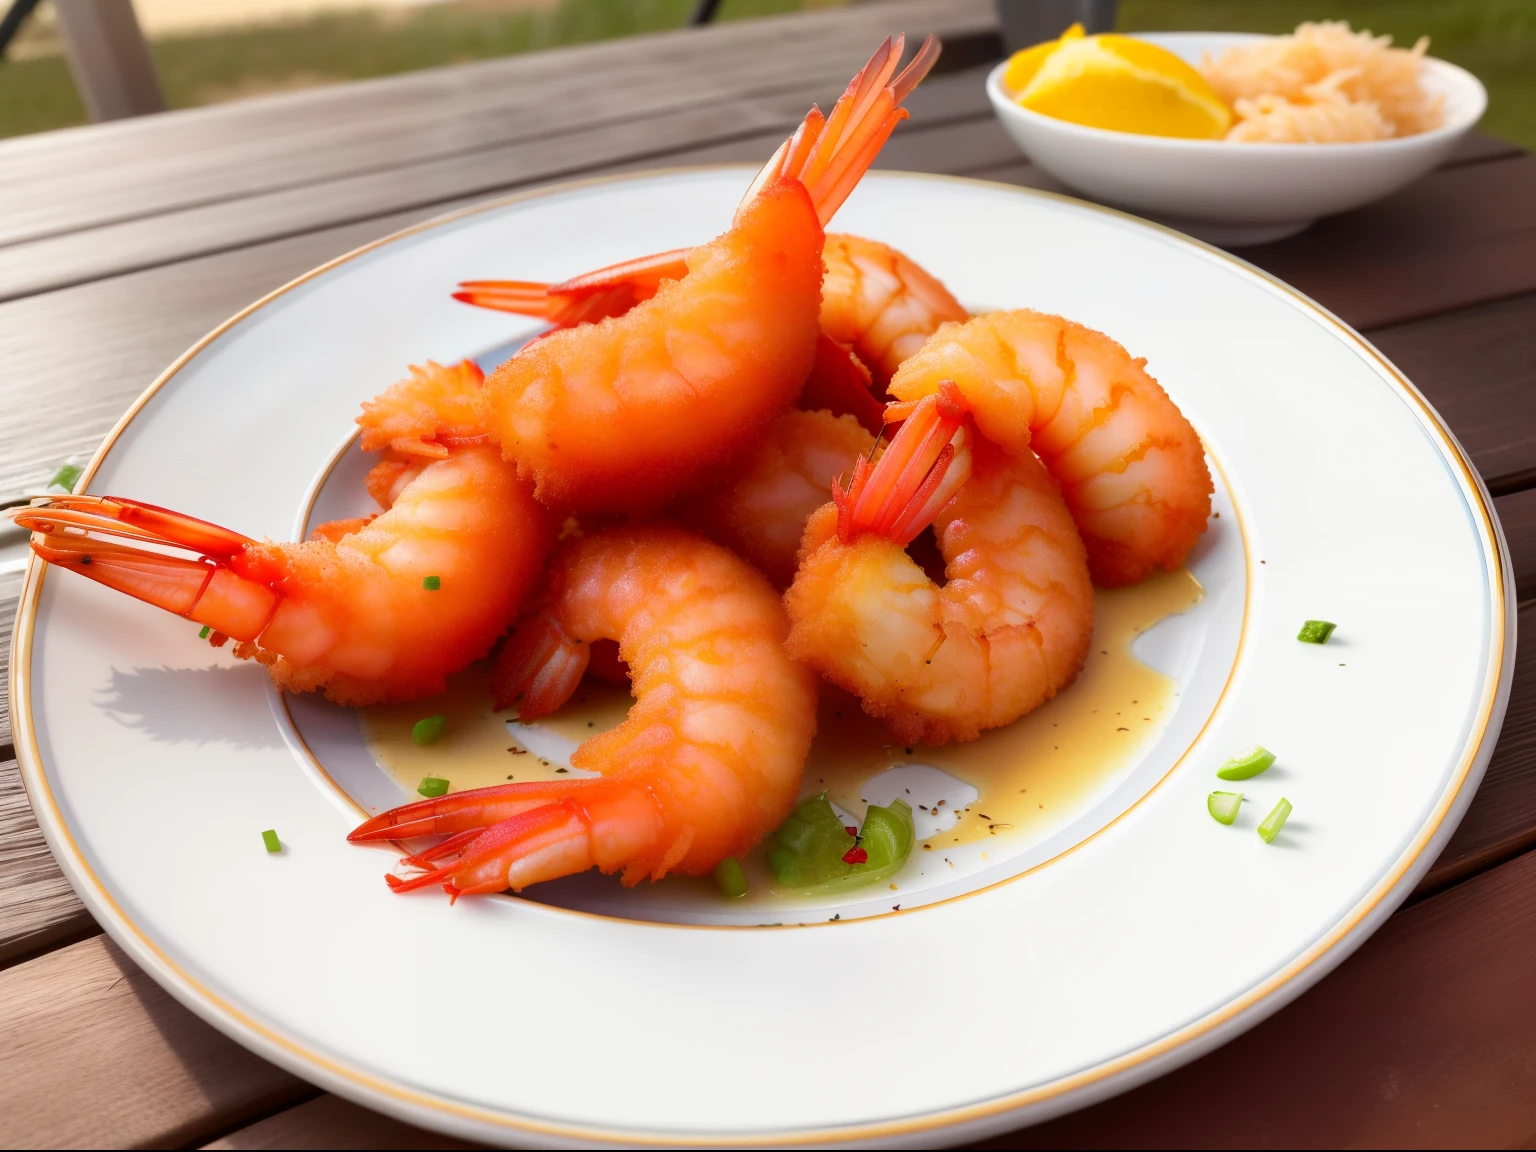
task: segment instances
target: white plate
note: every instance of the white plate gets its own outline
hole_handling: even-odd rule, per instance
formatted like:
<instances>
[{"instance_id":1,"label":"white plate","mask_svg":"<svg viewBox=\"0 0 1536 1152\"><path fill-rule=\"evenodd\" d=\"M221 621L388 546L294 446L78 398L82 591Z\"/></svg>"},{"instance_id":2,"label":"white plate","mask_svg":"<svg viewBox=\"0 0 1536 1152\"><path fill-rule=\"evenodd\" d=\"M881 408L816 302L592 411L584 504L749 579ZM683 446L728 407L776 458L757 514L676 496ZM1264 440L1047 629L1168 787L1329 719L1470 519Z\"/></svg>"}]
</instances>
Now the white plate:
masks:
<instances>
[{"instance_id":1,"label":"white plate","mask_svg":"<svg viewBox=\"0 0 1536 1152\"><path fill-rule=\"evenodd\" d=\"M56 856L96 918L168 991L231 1037L315 1083L418 1124L495 1143L926 1143L971 1139L1077 1107L1186 1061L1275 1010L1332 968L1400 902L1449 836L1481 776L1502 719L1515 647L1509 562L1485 490L1448 432L1404 378L1346 326L1266 274L1172 232L1066 198L968 181L876 172L839 213L838 227L897 243L972 306L1048 308L1109 332L1148 362L1207 440L1224 511L1195 558L1208 600L1149 636L1143 653L1179 678L1183 695L1159 742L1064 824L987 872L923 889L900 913L854 904L843 922L765 928L646 922L730 917L615 901L617 916L507 897L459 901L394 897L380 880L386 858L344 842L358 808L305 751L260 669L210 652L187 623L78 580L29 569L12 661L16 742L32 803ZM112 434L92 465L89 487L178 507L250 533L291 539L348 435L358 402L397 377L406 362L486 354L533 329L518 319L454 305L446 291L460 278L497 275L555 278L625 257L695 242L725 226L748 172L721 168L597 181L513 198L413 229L334 262L245 310L171 366ZM1216 764L1257 740L1281 754L1236 828L1219 827L1204 811ZM1272 847L1253 834L1253 822L1283 792L1296 814ZM365 762L348 785L368 805L398 794ZM294 712L344 783L348 728L329 746ZM1327 647L1294 640L1309 616L1340 623ZM270 826L287 847L269 858L258 835Z\"/></svg>"}]
</instances>

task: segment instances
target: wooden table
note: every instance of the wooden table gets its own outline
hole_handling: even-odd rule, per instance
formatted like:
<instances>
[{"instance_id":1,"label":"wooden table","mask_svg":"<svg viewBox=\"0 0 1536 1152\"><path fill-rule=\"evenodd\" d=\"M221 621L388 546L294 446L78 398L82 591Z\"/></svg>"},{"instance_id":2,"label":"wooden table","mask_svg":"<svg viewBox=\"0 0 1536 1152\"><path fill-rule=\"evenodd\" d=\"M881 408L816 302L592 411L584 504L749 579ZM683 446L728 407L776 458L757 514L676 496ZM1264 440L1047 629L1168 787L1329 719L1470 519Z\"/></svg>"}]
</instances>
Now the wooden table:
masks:
<instances>
[{"instance_id":1,"label":"wooden table","mask_svg":"<svg viewBox=\"0 0 1536 1152\"><path fill-rule=\"evenodd\" d=\"M1001 51L989 0L906 0L556 52L0 142L0 494L39 485L66 456L91 452L132 399L185 347L243 305L309 268L383 234L477 198L595 172L721 161L760 161L815 99L826 105L886 31L937 31L946 38L945 70L920 88L880 164L1051 187L1005 138L985 103L979 69ZM1536 647L1519 657L1507 721L1486 778L1456 836L1404 908L1332 976L1264 1024L1197 1063L1111 1101L998 1142L998 1146L1458 1144L1532 1146L1536 1125ZM0 1137L5 1146L186 1145L227 1148L456 1146L329 1096L247 1053L173 1002L98 930L49 857L20 786L7 724L0 728ZM1415 381L1446 418L1497 497L1523 601L1536 589L1536 158L1488 137L1475 137L1443 168L1393 199L1243 255L1294 284L1363 332ZM19 573L0 575L0 642L8 651Z\"/></svg>"}]
</instances>

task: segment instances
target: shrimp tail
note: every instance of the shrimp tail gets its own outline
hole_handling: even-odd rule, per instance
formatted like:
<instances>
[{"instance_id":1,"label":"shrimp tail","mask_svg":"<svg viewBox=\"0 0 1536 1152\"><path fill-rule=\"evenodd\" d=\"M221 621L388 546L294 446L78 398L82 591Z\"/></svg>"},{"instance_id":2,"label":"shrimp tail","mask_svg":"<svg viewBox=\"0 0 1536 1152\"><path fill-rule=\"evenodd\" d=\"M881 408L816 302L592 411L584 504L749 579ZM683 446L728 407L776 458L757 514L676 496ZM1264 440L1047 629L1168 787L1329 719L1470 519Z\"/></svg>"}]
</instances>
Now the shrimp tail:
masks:
<instances>
[{"instance_id":1,"label":"shrimp tail","mask_svg":"<svg viewBox=\"0 0 1536 1152\"><path fill-rule=\"evenodd\" d=\"M481 835L484 829L480 827L474 827L450 836L436 845L420 852L402 859L402 863L417 868L428 869L433 862L449 855L456 855Z\"/></svg>"},{"instance_id":2,"label":"shrimp tail","mask_svg":"<svg viewBox=\"0 0 1536 1152\"><path fill-rule=\"evenodd\" d=\"M556 284L526 281L475 280L462 282L452 298L475 306L545 319L562 328L620 315L654 295L664 281L680 279L687 275L686 249L678 249L622 262Z\"/></svg>"},{"instance_id":3,"label":"shrimp tail","mask_svg":"<svg viewBox=\"0 0 1536 1152\"><path fill-rule=\"evenodd\" d=\"M904 70L894 75L903 52L905 37L887 38L851 82L827 117L814 104L797 128L753 179L737 210L737 223L746 207L768 186L782 179L799 180L810 195L821 225L825 227L862 177L894 129L909 113L900 105L938 60L942 44L930 34ZM679 249L614 264L560 283L501 280L462 281L452 298L474 306L544 319L561 328L621 315L654 295L663 281L687 276L686 249Z\"/></svg>"},{"instance_id":4,"label":"shrimp tail","mask_svg":"<svg viewBox=\"0 0 1536 1152\"><path fill-rule=\"evenodd\" d=\"M544 282L505 280L469 280L458 283L458 290L451 294L454 300L481 308L555 320L565 302L550 294L551 284Z\"/></svg>"},{"instance_id":5,"label":"shrimp tail","mask_svg":"<svg viewBox=\"0 0 1536 1152\"><path fill-rule=\"evenodd\" d=\"M574 780L512 783L454 793L446 796L408 803L365 821L347 837L350 842L405 839L429 835L458 836L465 833L479 833L494 824L548 804L584 781ZM433 859L451 849L446 842L422 855L422 859Z\"/></svg>"},{"instance_id":6,"label":"shrimp tail","mask_svg":"<svg viewBox=\"0 0 1536 1152\"><path fill-rule=\"evenodd\" d=\"M51 532L59 528L78 528L108 535L174 545L211 557L228 558L240 552L253 541L249 538L218 525L158 506L121 497L69 496L49 499L17 512L15 523L35 532Z\"/></svg>"},{"instance_id":7,"label":"shrimp tail","mask_svg":"<svg viewBox=\"0 0 1536 1152\"><path fill-rule=\"evenodd\" d=\"M839 209L898 123L910 115L900 105L931 69L942 51L940 42L930 34L907 67L893 79L905 45L905 37L887 38L852 80L827 117L814 105L794 134L778 150L754 179L741 203L743 207L770 184L785 178L799 180L810 194L823 227Z\"/></svg>"},{"instance_id":8,"label":"shrimp tail","mask_svg":"<svg viewBox=\"0 0 1536 1152\"><path fill-rule=\"evenodd\" d=\"M451 897L513 889L598 867L606 872L625 870L624 882L631 885L648 876L658 878L677 865L691 837L674 838L670 848L662 834L655 800L642 788L617 780L583 779L498 786L407 805L367 821L349 836L351 842L398 839L410 836L449 832L448 840L402 861L425 871L412 877L386 876L386 881L397 894L440 885ZM438 866L432 864L452 854L456 858Z\"/></svg>"},{"instance_id":9,"label":"shrimp tail","mask_svg":"<svg viewBox=\"0 0 1536 1152\"><path fill-rule=\"evenodd\" d=\"M541 610L530 614L520 621L507 641L493 668L491 682L493 709L500 712L517 703L520 720L529 720L548 715L556 710L570 698L588 667L591 656L591 645L570 637L552 614Z\"/></svg>"},{"instance_id":10,"label":"shrimp tail","mask_svg":"<svg viewBox=\"0 0 1536 1152\"><path fill-rule=\"evenodd\" d=\"M886 420L901 419L901 429L873 467L861 457L847 487L834 482L833 497L838 509L838 532L845 545L864 532L883 536L904 547L923 530L969 478L971 470L969 409L956 385L945 380L936 392L911 405L889 405Z\"/></svg>"},{"instance_id":11,"label":"shrimp tail","mask_svg":"<svg viewBox=\"0 0 1536 1152\"><path fill-rule=\"evenodd\" d=\"M573 806L563 802L543 805L499 822L476 834L467 843L458 835L446 843L456 842L460 854L451 862L410 878L386 875L386 881L395 892L402 893L440 884L455 900L461 895L503 890L507 885L506 878L507 866L527 853L533 842L546 837L549 832L571 822L577 814ZM489 865L494 867L500 864L491 880L480 879L475 875ZM462 887L455 882L462 878L471 881ZM410 864L418 858L406 858Z\"/></svg>"},{"instance_id":12,"label":"shrimp tail","mask_svg":"<svg viewBox=\"0 0 1536 1152\"><path fill-rule=\"evenodd\" d=\"M283 599L267 582L234 572L228 563L254 541L221 527L155 506L115 497L74 496L55 499L26 509L14 517L17 524L33 532L32 549L41 559L170 612L206 625L217 632L241 641L254 641L271 621ZM197 560L101 540L89 532L181 548L199 553Z\"/></svg>"},{"instance_id":13,"label":"shrimp tail","mask_svg":"<svg viewBox=\"0 0 1536 1152\"><path fill-rule=\"evenodd\" d=\"M550 286L549 292L568 297L589 296L622 285L635 293L640 301L655 294L663 281L670 279L680 279L687 274L687 248L682 248L622 262Z\"/></svg>"}]
</instances>

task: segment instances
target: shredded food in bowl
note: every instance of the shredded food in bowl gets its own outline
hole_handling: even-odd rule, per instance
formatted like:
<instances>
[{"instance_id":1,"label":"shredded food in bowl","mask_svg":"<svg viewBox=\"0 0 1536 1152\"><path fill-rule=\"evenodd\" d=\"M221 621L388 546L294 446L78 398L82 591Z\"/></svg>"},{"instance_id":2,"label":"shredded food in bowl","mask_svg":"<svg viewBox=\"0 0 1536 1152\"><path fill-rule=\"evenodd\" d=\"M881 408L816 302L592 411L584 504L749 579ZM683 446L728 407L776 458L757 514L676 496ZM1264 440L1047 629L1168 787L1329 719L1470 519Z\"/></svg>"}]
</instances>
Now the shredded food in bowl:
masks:
<instances>
[{"instance_id":1,"label":"shredded food in bowl","mask_svg":"<svg viewBox=\"0 0 1536 1152\"><path fill-rule=\"evenodd\" d=\"M1360 142L1415 134L1440 126L1444 119L1443 96L1426 93L1419 79L1429 38L1422 36L1412 49L1391 48L1391 37L1352 31L1347 22L1301 23L1294 34L1230 49L1215 61L1206 56L1202 71L1221 98L1234 108L1237 118L1225 139L1241 142Z\"/></svg>"}]
</instances>

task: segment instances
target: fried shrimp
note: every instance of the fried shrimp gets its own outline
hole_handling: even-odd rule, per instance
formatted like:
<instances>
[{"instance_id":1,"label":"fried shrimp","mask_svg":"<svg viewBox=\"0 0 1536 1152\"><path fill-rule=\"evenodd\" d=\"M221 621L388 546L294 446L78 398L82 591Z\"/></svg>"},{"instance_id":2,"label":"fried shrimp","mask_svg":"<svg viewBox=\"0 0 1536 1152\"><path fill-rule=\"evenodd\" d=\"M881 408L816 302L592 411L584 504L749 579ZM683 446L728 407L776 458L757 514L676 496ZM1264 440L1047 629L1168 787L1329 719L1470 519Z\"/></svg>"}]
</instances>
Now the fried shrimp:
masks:
<instances>
[{"instance_id":1,"label":"fried shrimp","mask_svg":"<svg viewBox=\"0 0 1536 1152\"><path fill-rule=\"evenodd\" d=\"M801 565L784 600L792 622L788 651L852 693L902 741L932 744L975 739L983 729L1005 725L1039 706L1071 682L1083 664L1092 632L1093 596L1084 548L1053 478L1032 452L1010 453L974 435L958 390L946 382L938 395L919 402L876 465L861 457L848 488L834 487L834 501L813 514L804 535ZM946 566L946 582L939 588L903 549L931 522Z\"/></svg>"},{"instance_id":2,"label":"fried shrimp","mask_svg":"<svg viewBox=\"0 0 1536 1152\"><path fill-rule=\"evenodd\" d=\"M1056 479L1085 545L1094 582L1112 588L1137 582L1156 568L1172 570L1181 565L1207 526L1213 487L1199 436L1140 360L1103 334L1057 316L1024 310L986 314L962 324L945 325L896 371L889 390L901 403L888 408L888 418L902 418L920 398L936 393L942 381L953 381L982 436L1015 455L1033 449Z\"/></svg>"},{"instance_id":3,"label":"fried shrimp","mask_svg":"<svg viewBox=\"0 0 1536 1152\"><path fill-rule=\"evenodd\" d=\"M940 281L898 250L882 242L846 234L827 234L823 252L825 267L819 321L823 335L859 358L882 389L901 362L916 351L942 323L966 321L971 316ZM562 284L479 280L454 295L459 300L486 308L543 317L561 328L590 322L604 315L618 315L653 295L663 281L650 270L610 296L582 292L587 277Z\"/></svg>"},{"instance_id":4,"label":"fried shrimp","mask_svg":"<svg viewBox=\"0 0 1536 1152\"><path fill-rule=\"evenodd\" d=\"M850 415L837 416L821 411L792 411L780 417L757 444L745 466L727 482L684 505L680 517L753 564L780 588L787 587L795 576L801 539L809 516L828 501L832 479L851 470L856 460L872 450L876 439Z\"/></svg>"},{"instance_id":5,"label":"fried shrimp","mask_svg":"<svg viewBox=\"0 0 1536 1152\"><path fill-rule=\"evenodd\" d=\"M735 227L717 241L690 250L688 276L663 284L657 295L620 317L559 331L527 346L493 373L484 390L481 419L544 503L573 512L652 510L676 494L693 490L750 442L774 416L791 405L812 365L816 349L821 236L811 199L796 181L774 183L749 204Z\"/></svg>"},{"instance_id":6,"label":"fried shrimp","mask_svg":"<svg viewBox=\"0 0 1536 1152\"><path fill-rule=\"evenodd\" d=\"M496 706L516 705L524 721L548 714L568 700L588 666L592 641L615 640L631 674L635 702L625 723L580 745L571 766L600 772L600 778L508 784L409 804L369 820L351 834L352 841L387 840L426 834L449 834L449 839L409 861L429 871L407 880L388 878L398 892L440 884L452 895L515 889L591 869L622 873L626 886L676 873L700 876L726 857L740 855L780 824L794 803L815 725L815 684L811 672L790 660L783 647L788 625L780 599L764 578L732 553L680 528L655 522L568 540L552 557L539 607L520 622L492 673Z\"/></svg>"},{"instance_id":7,"label":"fried shrimp","mask_svg":"<svg viewBox=\"0 0 1536 1152\"><path fill-rule=\"evenodd\" d=\"M20 512L15 521L34 532L32 549L44 560L206 626L216 647L233 637L237 656L262 662L276 684L293 691L319 690L338 703L350 705L408 701L444 690L444 677L486 654L515 618L553 543L554 524L493 446L443 447L442 458L385 460L371 474L368 487L388 510L379 515L321 525L304 544L260 541L173 511L117 497L63 496ZM90 533L179 548L197 557L176 556L102 540ZM427 375L460 370L431 366Z\"/></svg>"},{"instance_id":8,"label":"fried shrimp","mask_svg":"<svg viewBox=\"0 0 1536 1152\"><path fill-rule=\"evenodd\" d=\"M821 329L828 337L850 348L871 371L877 384L883 388L903 361L916 352L943 323L968 321L970 316L939 280L895 248L877 241L845 234L828 235L824 251L826 270L822 288Z\"/></svg>"},{"instance_id":9,"label":"fried shrimp","mask_svg":"<svg viewBox=\"0 0 1536 1152\"><path fill-rule=\"evenodd\" d=\"M479 419L544 503L572 512L651 512L669 499L698 489L722 466L743 452L770 420L792 404L816 360L825 223L850 193L905 112L899 105L938 53L929 43L903 74L891 80L900 54L888 40L850 85L828 118L814 108L753 182L730 229L708 245L619 265L563 286L599 307L580 304L582 322L528 344L493 373L482 395Z\"/></svg>"}]
</instances>

